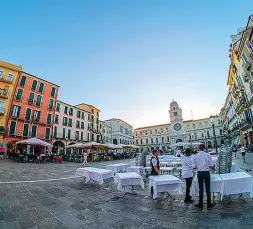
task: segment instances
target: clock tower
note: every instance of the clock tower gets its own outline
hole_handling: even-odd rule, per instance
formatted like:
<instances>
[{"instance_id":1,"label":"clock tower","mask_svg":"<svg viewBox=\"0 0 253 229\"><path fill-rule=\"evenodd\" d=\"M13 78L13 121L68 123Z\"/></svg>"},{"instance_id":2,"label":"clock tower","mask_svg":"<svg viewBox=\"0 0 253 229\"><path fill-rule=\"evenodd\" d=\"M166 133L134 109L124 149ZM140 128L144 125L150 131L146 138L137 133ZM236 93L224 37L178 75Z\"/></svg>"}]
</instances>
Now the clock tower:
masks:
<instances>
[{"instance_id":1,"label":"clock tower","mask_svg":"<svg viewBox=\"0 0 253 229\"><path fill-rule=\"evenodd\" d=\"M177 102L173 100L170 104L169 115L170 115L171 129L171 134L172 138L173 136L175 137L174 139L176 142L182 140L180 141L185 141L184 137L185 133L184 129L182 113L182 109L179 106Z\"/></svg>"}]
</instances>

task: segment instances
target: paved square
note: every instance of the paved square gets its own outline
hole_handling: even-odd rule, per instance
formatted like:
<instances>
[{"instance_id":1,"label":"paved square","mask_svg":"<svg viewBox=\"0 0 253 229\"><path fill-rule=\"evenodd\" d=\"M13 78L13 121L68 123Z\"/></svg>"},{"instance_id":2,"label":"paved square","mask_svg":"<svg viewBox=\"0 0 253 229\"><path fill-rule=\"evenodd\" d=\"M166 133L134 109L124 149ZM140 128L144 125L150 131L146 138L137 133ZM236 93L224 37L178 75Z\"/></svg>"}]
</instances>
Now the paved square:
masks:
<instances>
[{"instance_id":1,"label":"paved square","mask_svg":"<svg viewBox=\"0 0 253 229\"><path fill-rule=\"evenodd\" d=\"M167 199L158 202L152 199L149 190L147 180L145 183L145 191L138 187L136 191L137 195L130 194L124 195L116 189L116 186L111 179L101 186L94 184L85 184L82 178L74 178L75 171L82 164L72 163L54 164L56 163L36 164L31 163L27 164L15 163L8 160L4 160L0 162L0 228L3 229L11 228L16 229L52 229L82 229L90 228L113 229L117 229L154 228L158 229L165 228L235 228L253 228L253 201L246 195L243 196L247 203L238 202L237 197L233 197L233 202L229 205L225 199L222 203L218 202L216 206L210 210L198 210L191 204L183 204L184 197L179 197L176 201L172 202ZM108 162L93 163L93 166L104 168Z\"/></svg>"}]
</instances>

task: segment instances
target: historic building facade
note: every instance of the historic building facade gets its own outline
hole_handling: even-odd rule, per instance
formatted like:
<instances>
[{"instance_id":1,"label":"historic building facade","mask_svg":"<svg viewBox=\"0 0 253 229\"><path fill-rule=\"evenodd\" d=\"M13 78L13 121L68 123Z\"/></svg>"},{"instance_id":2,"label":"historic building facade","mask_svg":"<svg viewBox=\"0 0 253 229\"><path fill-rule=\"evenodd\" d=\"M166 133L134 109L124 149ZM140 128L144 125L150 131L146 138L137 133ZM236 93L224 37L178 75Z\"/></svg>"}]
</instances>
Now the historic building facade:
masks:
<instances>
[{"instance_id":1,"label":"historic building facade","mask_svg":"<svg viewBox=\"0 0 253 229\"><path fill-rule=\"evenodd\" d=\"M138 128L134 130L134 143L142 148L142 150L146 150L150 151L154 149L159 149L168 150L172 144L179 142L203 142L206 146L211 147L215 147L215 143L214 130L217 141L217 147L224 143L224 136L223 131L222 120L220 116L212 116L208 118L193 120L184 121L183 119L182 110L176 101L173 101L170 105L169 113L170 119L170 123L153 126Z\"/></svg>"},{"instance_id":2,"label":"historic building facade","mask_svg":"<svg viewBox=\"0 0 253 229\"><path fill-rule=\"evenodd\" d=\"M16 142L26 138L35 137L51 142L52 142L52 137L53 123L55 112L55 107L58 94L58 90L59 86L55 84L49 82L32 75L24 72L20 72L19 76L14 92L13 99L12 99L10 112L7 123L7 127L6 136L4 141L9 147L9 151L11 151L12 145Z\"/></svg>"},{"instance_id":3,"label":"historic building facade","mask_svg":"<svg viewBox=\"0 0 253 229\"><path fill-rule=\"evenodd\" d=\"M112 143L115 144L124 144L129 145L133 144L133 128L131 125L120 119L112 118L113 119L106 120L104 121L106 125L110 126L112 129Z\"/></svg>"},{"instance_id":4,"label":"historic building facade","mask_svg":"<svg viewBox=\"0 0 253 229\"><path fill-rule=\"evenodd\" d=\"M100 122L99 126L100 134L100 143L106 144L108 143L112 143L112 127L108 125L103 121L100 120L99 122Z\"/></svg>"},{"instance_id":5,"label":"historic building facade","mask_svg":"<svg viewBox=\"0 0 253 229\"><path fill-rule=\"evenodd\" d=\"M66 146L72 144L79 142L85 143L90 141L90 127L91 113L61 101L57 101L55 109L55 115L53 127L53 151L58 152L64 152Z\"/></svg>"},{"instance_id":6,"label":"historic building facade","mask_svg":"<svg viewBox=\"0 0 253 229\"><path fill-rule=\"evenodd\" d=\"M17 81L19 77L19 73L21 72L22 68L18 66L4 62L0 61L0 144L4 144L4 139L6 132L6 125L7 127L8 118L12 104L12 99L15 89Z\"/></svg>"}]
</instances>

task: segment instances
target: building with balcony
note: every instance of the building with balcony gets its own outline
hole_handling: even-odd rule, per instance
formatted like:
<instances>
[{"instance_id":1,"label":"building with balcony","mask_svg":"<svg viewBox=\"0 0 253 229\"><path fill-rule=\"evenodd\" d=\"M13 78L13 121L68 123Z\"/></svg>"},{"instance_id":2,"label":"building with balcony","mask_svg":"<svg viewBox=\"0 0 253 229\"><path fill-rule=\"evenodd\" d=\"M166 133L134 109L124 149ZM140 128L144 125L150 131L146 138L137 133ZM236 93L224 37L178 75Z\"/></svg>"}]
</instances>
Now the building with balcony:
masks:
<instances>
[{"instance_id":1,"label":"building with balcony","mask_svg":"<svg viewBox=\"0 0 253 229\"><path fill-rule=\"evenodd\" d=\"M9 114L11 106L12 97L15 90L16 83L18 79L19 75L19 74L22 70L22 68L18 66L4 62L0 61L0 144L4 144L4 137L6 132L6 128ZM5 143L4 146L6 146Z\"/></svg>"},{"instance_id":2,"label":"building with balcony","mask_svg":"<svg viewBox=\"0 0 253 229\"><path fill-rule=\"evenodd\" d=\"M77 143L79 142L84 143L90 141L90 133L91 113L61 101L57 101L55 109L55 114L53 128L53 151L56 153L60 152L65 153L65 146Z\"/></svg>"},{"instance_id":3,"label":"building with balcony","mask_svg":"<svg viewBox=\"0 0 253 229\"><path fill-rule=\"evenodd\" d=\"M89 114L90 112L90 141L94 141L98 142L100 141L99 128L99 116L100 110L97 108L93 106L88 104L82 103L74 106L80 109L88 112Z\"/></svg>"},{"instance_id":4,"label":"building with balcony","mask_svg":"<svg viewBox=\"0 0 253 229\"><path fill-rule=\"evenodd\" d=\"M134 130L134 143L142 148L140 149L146 151L151 151L155 149L160 149L166 151L170 149L170 145L174 144L178 142L203 142L208 147L215 147L215 141L213 129L213 124L216 138L217 136L217 145L219 146L224 143L224 136L223 131L222 120L220 116L212 116L207 118L195 120L191 120L185 121L183 119L182 110L176 101L170 103L169 113L170 119L170 123L152 126L138 128Z\"/></svg>"},{"instance_id":5,"label":"building with balcony","mask_svg":"<svg viewBox=\"0 0 253 229\"><path fill-rule=\"evenodd\" d=\"M129 145L133 144L133 128L131 125L124 121L120 119L113 118L104 121L105 124L111 127L112 135L111 133L112 139L112 143L115 144L124 144Z\"/></svg>"},{"instance_id":6,"label":"building with balcony","mask_svg":"<svg viewBox=\"0 0 253 229\"><path fill-rule=\"evenodd\" d=\"M100 137L100 143L106 144L108 143L112 143L112 127L108 125L103 121L99 120L100 125L99 123Z\"/></svg>"},{"instance_id":7,"label":"building with balcony","mask_svg":"<svg viewBox=\"0 0 253 229\"><path fill-rule=\"evenodd\" d=\"M52 142L52 138L53 122L55 114L55 107L57 99L59 86L45 80L24 72L20 72L15 88L11 103L11 106L8 118L7 125L6 136L4 141L7 145L7 151L12 151L13 147L17 141L32 137L36 137L40 139Z\"/></svg>"}]
</instances>

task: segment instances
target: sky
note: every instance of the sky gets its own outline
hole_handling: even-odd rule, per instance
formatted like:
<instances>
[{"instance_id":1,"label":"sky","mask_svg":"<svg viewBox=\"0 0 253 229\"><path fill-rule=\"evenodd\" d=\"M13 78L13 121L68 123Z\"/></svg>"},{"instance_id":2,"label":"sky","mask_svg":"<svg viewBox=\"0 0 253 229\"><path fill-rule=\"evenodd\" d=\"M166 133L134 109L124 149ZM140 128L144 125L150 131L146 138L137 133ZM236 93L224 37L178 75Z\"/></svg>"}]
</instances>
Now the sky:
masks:
<instances>
[{"instance_id":1,"label":"sky","mask_svg":"<svg viewBox=\"0 0 253 229\"><path fill-rule=\"evenodd\" d=\"M237 29L246 25L249 15L253 13L253 0L247 0L180 0L176 1L164 0L76 0L72 1L56 0L52 1L16 0L10 0L1 2L1 9L0 20L1 24L0 49L0 60L22 66L24 71L60 85L59 99L70 104L88 103L93 105L101 110L100 119L119 118L136 127L169 123L169 104L174 98L182 109L184 121L192 118L191 111L194 119L207 117L211 115L218 114L225 100L228 89L226 85L229 64L228 53L231 35L236 33Z\"/></svg>"}]
</instances>

